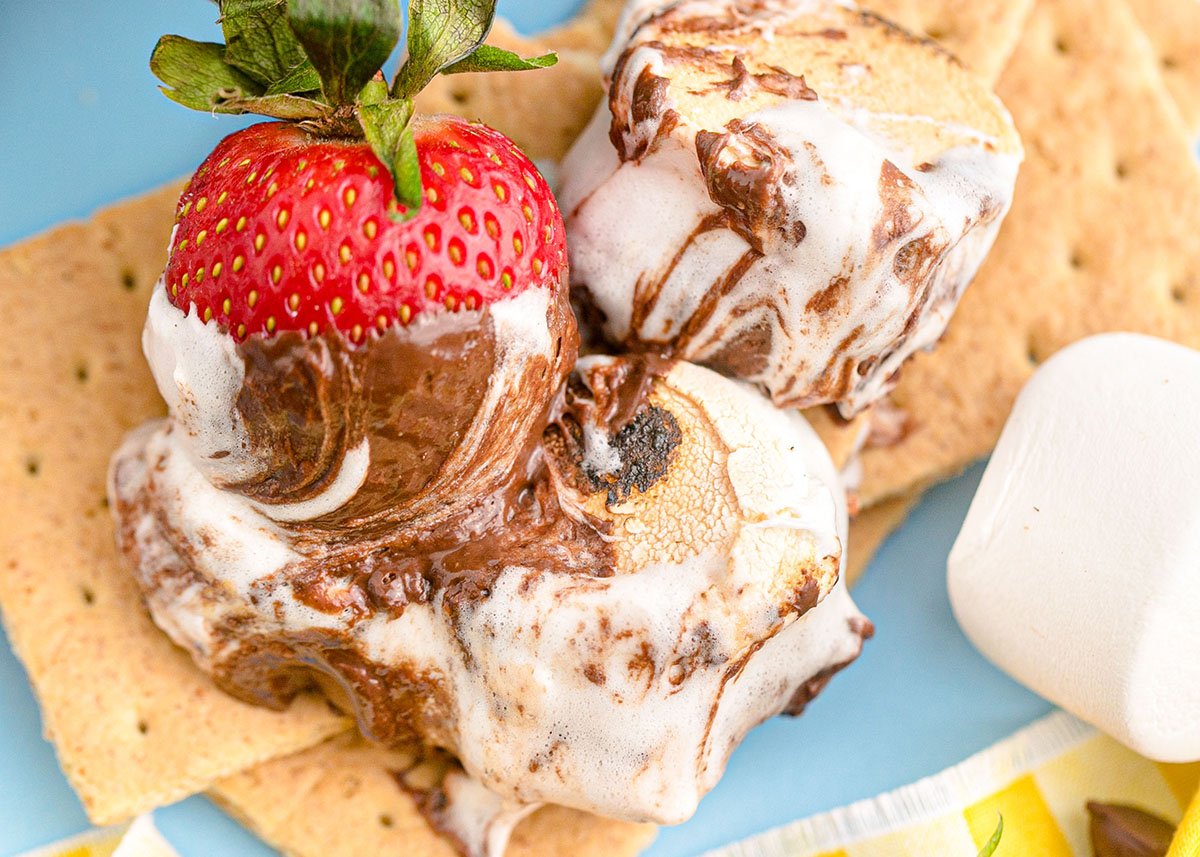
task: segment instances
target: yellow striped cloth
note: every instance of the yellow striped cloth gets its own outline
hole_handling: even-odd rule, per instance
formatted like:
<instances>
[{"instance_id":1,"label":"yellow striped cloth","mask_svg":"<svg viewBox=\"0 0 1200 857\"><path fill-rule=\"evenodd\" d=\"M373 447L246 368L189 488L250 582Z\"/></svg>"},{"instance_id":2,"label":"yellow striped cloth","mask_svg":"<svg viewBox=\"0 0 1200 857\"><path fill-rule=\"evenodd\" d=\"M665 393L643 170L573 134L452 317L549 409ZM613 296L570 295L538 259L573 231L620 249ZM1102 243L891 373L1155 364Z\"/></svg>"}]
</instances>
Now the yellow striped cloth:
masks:
<instances>
[{"instance_id":1,"label":"yellow striped cloth","mask_svg":"<svg viewBox=\"0 0 1200 857\"><path fill-rule=\"evenodd\" d=\"M89 831L54 844L41 847L19 856L23 857L111 857L122 837L125 827L109 828Z\"/></svg>"},{"instance_id":2,"label":"yellow striped cloth","mask_svg":"<svg viewBox=\"0 0 1200 857\"><path fill-rule=\"evenodd\" d=\"M1180 826L1175 835L1168 857L1200 857L1200 790L1198 790Z\"/></svg>"},{"instance_id":3,"label":"yellow striped cloth","mask_svg":"<svg viewBox=\"0 0 1200 857\"><path fill-rule=\"evenodd\" d=\"M1200 764L1170 765L1148 761L1070 715L1057 712L951 769L893 792L785 826L711 853L705 857L973 857L992 835L999 815L1004 817L1004 835L994 857L1092 857L1085 804L1087 800L1136 805L1176 824L1194 795L1168 857L1200 857ZM21 857L177 857L146 815L127 828L97 830L30 852Z\"/></svg>"},{"instance_id":4,"label":"yellow striped cloth","mask_svg":"<svg viewBox=\"0 0 1200 857\"><path fill-rule=\"evenodd\" d=\"M156 828L149 814L137 818L131 824L89 831L54 844L38 848L20 857L180 857Z\"/></svg>"},{"instance_id":5,"label":"yellow striped cloth","mask_svg":"<svg viewBox=\"0 0 1200 857\"><path fill-rule=\"evenodd\" d=\"M784 826L705 855L709 857L974 857L995 831L999 814L1004 818L1004 833L995 857L1092 857L1086 800L1135 805L1177 824L1200 783L1200 764L1172 765L1151 762L1068 714L1058 711L951 769L888 794ZM1180 830L1171 857L1200 857L1200 808L1196 807Z\"/></svg>"}]
</instances>

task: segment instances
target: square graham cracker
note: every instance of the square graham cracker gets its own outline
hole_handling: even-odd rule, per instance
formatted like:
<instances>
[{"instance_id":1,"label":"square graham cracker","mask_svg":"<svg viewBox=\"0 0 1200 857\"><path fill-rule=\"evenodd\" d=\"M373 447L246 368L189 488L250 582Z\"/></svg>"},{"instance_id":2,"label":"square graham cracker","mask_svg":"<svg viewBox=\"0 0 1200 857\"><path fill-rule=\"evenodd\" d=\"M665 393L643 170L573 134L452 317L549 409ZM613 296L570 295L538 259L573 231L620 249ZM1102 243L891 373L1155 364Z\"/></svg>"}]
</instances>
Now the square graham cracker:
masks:
<instances>
[{"instance_id":1,"label":"square graham cracker","mask_svg":"<svg viewBox=\"0 0 1200 857\"><path fill-rule=\"evenodd\" d=\"M178 186L104 212L87 224L73 224L0 252L0 537L0 612L15 651L24 665L39 701L46 735L54 742L62 768L95 824L114 823L207 787L213 780L263 760L309 747L348 726L317 696L303 697L281 714L237 702L217 689L150 620L131 576L119 560L104 490L108 460L125 431L164 410L140 350L140 334L150 290L164 264Z\"/></svg>"},{"instance_id":2,"label":"square graham cracker","mask_svg":"<svg viewBox=\"0 0 1200 857\"><path fill-rule=\"evenodd\" d=\"M1200 347L1200 175L1184 125L1160 78L1155 58L1129 7L1121 0L1038 0L1013 58L999 82L998 93L1013 113L1028 155L1018 179L1013 208L981 273L967 290L946 335L934 352L915 356L905 368L891 401L910 416L907 435L894 446L865 450L862 498L865 505L951 475L991 449L1021 386L1040 362L1070 342L1101 331L1132 329Z\"/></svg>"},{"instance_id":3,"label":"square graham cracker","mask_svg":"<svg viewBox=\"0 0 1200 857\"><path fill-rule=\"evenodd\" d=\"M313 749L266 763L218 782L209 793L214 800L253 832L289 857L361 857L365 855L404 855L408 857L455 857L456 853L449 843L429 827L410 796L398 785L391 772L405 769L412 761L406 753L379 749L352 735L337 737ZM634 857L654 838L655 826L615 821L551 805L520 822L514 833L505 857Z\"/></svg>"},{"instance_id":4,"label":"square graham cracker","mask_svg":"<svg viewBox=\"0 0 1200 857\"><path fill-rule=\"evenodd\" d=\"M921 499L919 491L888 498L860 511L850 522L847 550L847 560L844 572L847 584L852 587L860 580L877 551L891 534L902 526L908 515Z\"/></svg>"},{"instance_id":5,"label":"square graham cracker","mask_svg":"<svg viewBox=\"0 0 1200 857\"><path fill-rule=\"evenodd\" d=\"M1024 22L1033 5L1033 0L859 0L861 5L917 35L930 38L954 54L969 68L990 85L995 83L1016 45Z\"/></svg>"},{"instance_id":6,"label":"square graham cracker","mask_svg":"<svg viewBox=\"0 0 1200 857\"><path fill-rule=\"evenodd\" d=\"M1128 0L1133 12L1152 43L1163 79L1182 114L1186 125L1193 138L1200 134L1200 0Z\"/></svg>"}]
</instances>

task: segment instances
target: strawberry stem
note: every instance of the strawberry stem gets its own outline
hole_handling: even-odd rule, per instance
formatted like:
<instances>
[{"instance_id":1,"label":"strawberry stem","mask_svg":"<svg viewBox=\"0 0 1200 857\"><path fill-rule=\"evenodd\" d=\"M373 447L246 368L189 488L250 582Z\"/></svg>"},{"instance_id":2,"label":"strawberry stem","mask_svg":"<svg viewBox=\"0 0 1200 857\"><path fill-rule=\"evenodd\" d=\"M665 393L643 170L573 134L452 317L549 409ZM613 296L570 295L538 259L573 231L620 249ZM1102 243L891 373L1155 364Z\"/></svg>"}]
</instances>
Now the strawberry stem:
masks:
<instances>
[{"instance_id":1,"label":"strawberry stem","mask_svg":"<svg viewBox=\"0 0 1200 857\"><path fill-rule=\"evenodd\" d=\"M150 68L165 86L159 88L171 99L192 109L223 113L253 113L298 123L309 132L323 136L363 137L392 175L399 217L411 217L420 208L422 192L411 125L412 99L436 74L539 69L558 61L554 53L528 58L483 43L495 18L496 0L409 0L407 57L389 90L379 70L400 40L402 29L398 0L219 0L220 23L227 44L203 43L172 35L161 37L151 57Z\"/></svg>"}]
</instances>

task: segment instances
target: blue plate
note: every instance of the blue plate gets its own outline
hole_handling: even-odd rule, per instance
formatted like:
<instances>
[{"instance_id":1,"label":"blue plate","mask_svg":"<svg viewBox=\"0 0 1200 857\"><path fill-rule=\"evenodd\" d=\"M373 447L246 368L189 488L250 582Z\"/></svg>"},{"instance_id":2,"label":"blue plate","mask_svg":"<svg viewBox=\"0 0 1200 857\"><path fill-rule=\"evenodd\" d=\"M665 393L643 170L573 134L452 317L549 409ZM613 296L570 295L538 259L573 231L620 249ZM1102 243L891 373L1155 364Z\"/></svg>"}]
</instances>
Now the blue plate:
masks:
<instances>
[{"instance_id":1,"label":"blue plate","mask_svg":"<svg viewBox=\"0 0 1200 857\"><path fill-rule=\"evenodd\" d=\"M952 619L944 584L945 559L981 473L979 468L932 491L877 556L853 597L877 625L877 634L854 667L837 677L801 719L776 718L754 731L733 758L724 778L688 823L661 831L649 857L685 857L794 819L894 788L958 762L1050 710L1050 705L997 672L970 647ZM0 19L0 246L192 171L216 142L246 121L192 113L158 95L146 61L158 35L171 32L203 40L217 39L214 7L199 0L79 0L70 4L28 0L1 0ZM20 666L3 640L0 648L0 857L5 857L87 828L87 821L42 735L37 708ZM184 857L267 857L274 854L205 799L197 796L156 812L157 822ZM578 0L500 0L500 11L524 31L534 31L570 17Z\"/></svg>"}]
</instances>

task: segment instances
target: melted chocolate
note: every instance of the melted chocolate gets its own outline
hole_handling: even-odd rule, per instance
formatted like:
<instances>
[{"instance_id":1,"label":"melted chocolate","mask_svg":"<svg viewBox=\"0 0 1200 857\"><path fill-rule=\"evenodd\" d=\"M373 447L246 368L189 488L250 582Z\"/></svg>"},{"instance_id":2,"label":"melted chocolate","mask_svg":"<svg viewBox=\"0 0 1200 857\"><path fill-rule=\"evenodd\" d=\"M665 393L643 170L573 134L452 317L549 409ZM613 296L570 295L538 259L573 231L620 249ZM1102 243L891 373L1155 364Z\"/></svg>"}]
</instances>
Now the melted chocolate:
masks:
<instances>
[{"instance_id":1,"label":"melted chocolate","mask_svg":"<svg viewBox=\"0 0 1200 857\"><path fill-rule=\"evenodd\" d=\"M851 660L831 666L819 672L803 683L796 689L788 703L781 713L790 716L800 716L812 700L816 698L829 682L833 676L850 664ZM850 629L863 641L870 639L874 634L874 625L868 620L851 620Z\"/></svg>"},{"instance_id":2,"label":"melted chocolate","mask_svg":"<svg viewBox=\"0 0 1200 857\"><path fill-rule=\"evenodd\" d=\"M647 490L666 473L682 437L674 416L648 401L654 383L672 363L652 356L604 363L555 394L564 370L576 358L574 325L550 327L561 332L553 369L534 359L525 390L535 399L510 403L528 418L532 430L493 431L468 465L477 473L481 455L492 461L503 448L505 478L485 491L454 500L444 486L439 516L426 515L417 502L443 475L487 390L472 362L495 354L489 326L473 319L417 341L382 338L359 350L327 339L282 338L245 347L249 369L239 404L244 418L266 421L249 432L256 443L278 439L285 449L305 452L276 478L238 487L248 494L296 484L302 493L327 481L325 459L339 459L361 437L371 442L371 463L360 493L335 513L288 527L299 558L257 585L250 600L294 604L337 619L334 629L288 630L281 614L275 627L263 631L249 607L225 614L214 631L213 677L224 690L243 700L276 708L285 707L296 694L316 683L338 705L355 715L364 734L390 747L418 740L452 749L456 738L447 732L452 702L440 676L366 659L355 638L357 624L380 613L397 618L410 604L438 602L453 627L490 595L496 577L508 567L523 567L535 576L544 573L607 576L616 566L605 522L565 513L556 485L578 485L587 493L606 492L610 505ZM196 584L211 588L214 602L229 597L195 571L208 544L173 530L151 491L117 506L122 548L137 561L139 523L152 516L160 543L172 546L171 562L159 562L142 585L150 592L175 592ZM585 466L581 426L601 426L624 465L616 474L597 474ZM428 457L415 454L436 433L433 426L405 409L427 403L443 422L446 437L431 441ZM360 400L357 405L327 406L334 393ZM277 408L268 416L271 389L282 389ZM460 638L461 656L470 664L474 654ZM440 389L445 400L431 402ZM446 373L436 384L429 376Z\"/></svg>"},{"instance_id":3,"label":"melted chocolate","mask_svg":"<svg viewBox=\"0 0 1200 857\"><path fill-rule=\"evenodd\" d=\"M792 158L762 125L735 119L727 123L723 133L701 131L696 134L695 143L699 165L711 199L727 213L729 227L743 237L757 253L762 254L771 236L776 234L793 244L799 244L808 233L803 221L789 217L789 207L781 196L782 185Z\"/></svg>"},{"instance_id":4,"label":"melted chocolate","mask_svg":"<svg viewBox=\"0 0 1200 857\"><path fill-rule=\"evenodd\" d=\"M544 435L546 448L555 463L556 476L583 493L605 492L608 506L622 503L633 491L646 492L669 471L675 452L682 440L682 434L674 415L664 409L649 403L649 395L654 381L669 371L670 361L651 354L644 354L593 367L587 374L587 383L581 374L574 374L568 382L563 408ZM618 471L601 473L584 464L584 439L582 427L585 423L605 427L610 449L615 452L621 465Z\"/></svg>"},{"instance_id":5,"label":"melted chocolate","mask_svg":"<svg viewBox=\"0 0 1200 857\"><path fill-rule=\"evenodd\" d=\"M750 73L740 56L735 56L731 62L732 76L726 81L718 82L713 88L727 91L727 99L736 101L742 99L756 89L791 99L816 101L818 96L816 92L807 86L803 75L797 76L778 66L768 66L769 71L761 73Z\"/></svg>"},{"instance_id":6,"label":"melted chocolate","mask_svg":"<svg viewBox=\"0 0 1200 857\"><path fill-rule=\"evenodd\" d=\"M299 538L360 544L368 537L392 531L400 521L464 512L447 508L447 497L471 498L512 489L513 474L523 470L538 440L556 390L574 362L579 340L566 296L559 292L549 304L546 324L556 338L552 355L532 355L518 368L523 379L517 395L506 395L491 418L504 431L483 431L474 447L465 443L487 393L490 376L500 365L494 327L487 311L444 317L433 327L393 328L364 347L354 347L336 331L308 341L293 333L266 340L251 338L239 346L248 370L238 405L252 442L264 462L261 479L232 487L248 497L270 503L288 503L309 499L329 484L346 452L365 439L370 446L370 466L353 499L335 511L295 526Z\"/></svg>"},{"instance_id":7,"label":"melted chocolate","mask_svg":"<svg viewBox=\"0 0 1200 857\"><path fill-rule=\"evenodd\" d=\"M612 119L609 136L622 161L639 161L652 151L661 139L670 133L680 119L677 111L666 107L666 95L669 84L667 79L654 74L649 67L644 67L632 85L629 104L624 108L617 105L622 93L614 86L610 92ZM633 51L626 51L618 60L612 76L612 80L619 80L633 55ZM640 133L643 125L654 128L653 134Z\"/></svg>"},{"instance_id":8,"label":"melted chocolate","mask_svg":"<svg viewBox=\"0 0 1200 857\"><path fill-rule=\"evenodd\" d=\"M476 417L496 358L494 339L485 315L481 313L438 326L450 328L428 339L396 331L380 337L368 347L355 347L335 331L307 341L298 333L285 333L268 340L252 337L238 347L248 367L238 406L255 450L262 451L265 466L257 479L229 487L250 498L268 503L288 503L307 500L328 486L347 452L367 437L371 447L371 464L365 480L349 504L315 522L318 527L356 526L365 518L396 508L429 487Z\"/></svg>"}]
</instances>

